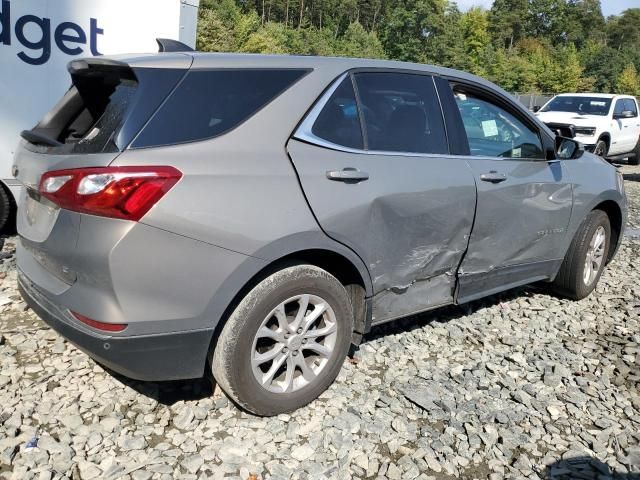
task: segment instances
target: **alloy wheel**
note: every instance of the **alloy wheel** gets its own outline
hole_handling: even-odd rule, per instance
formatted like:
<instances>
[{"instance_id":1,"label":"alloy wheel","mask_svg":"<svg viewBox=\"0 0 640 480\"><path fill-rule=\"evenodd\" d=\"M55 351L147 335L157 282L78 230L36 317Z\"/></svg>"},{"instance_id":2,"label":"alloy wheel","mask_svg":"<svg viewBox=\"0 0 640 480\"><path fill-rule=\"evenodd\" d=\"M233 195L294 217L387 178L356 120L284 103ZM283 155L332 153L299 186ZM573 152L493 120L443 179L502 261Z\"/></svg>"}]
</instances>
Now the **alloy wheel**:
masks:
<instances>
[{"instance_id":1,"label":"alloy wheel","mask_svg":"<svg viewBox=\"0 0 640 480\"><path fill-rule=\"evenodd\" d=\"M336 345L338 331L335 313L327 301L317 295L303 294L289 298L282 302L269 313L260 326L255 336L251 353L251 365L254 376L260 385L268 391L276 393L290 393L301 389L313 383L320 373L327 365Z\"/></svg>"},{"instance_id":2,"label":"alloy wheel","mask_svg":"<svg viewBox=\"0 0 640 480\"><path fill-rule=\"evenodd\" d=\"M603 226L599 226L594 233L591 240L587 251L583 275L584 284L587 286L591 285L596 279L602 265L604 259L606 242L606 231Z\"/></svg>"}]
</instances>

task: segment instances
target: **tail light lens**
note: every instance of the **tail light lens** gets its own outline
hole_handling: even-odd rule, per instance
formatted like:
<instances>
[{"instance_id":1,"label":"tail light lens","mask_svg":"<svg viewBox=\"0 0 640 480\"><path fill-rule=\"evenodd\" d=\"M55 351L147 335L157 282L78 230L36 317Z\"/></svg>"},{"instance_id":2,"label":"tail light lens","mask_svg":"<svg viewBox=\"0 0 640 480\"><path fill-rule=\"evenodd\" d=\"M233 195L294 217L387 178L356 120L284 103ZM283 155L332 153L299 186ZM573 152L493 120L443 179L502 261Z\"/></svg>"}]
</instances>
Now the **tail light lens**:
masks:
<instances>
[{"instance_id":1,"label":"tail light lens","mask_svg":"<svg viewBox=\"0 0 640 480\"><path fill-rule=\"evenodd\" d=\"M106 332L119 332L123 331L127 328L128 324L106 323L97 321L84 316L72 311L72 315L81 322L90 327L94 329Z\"/></svg>"},{"instance_id":2,"label":"tail light lens","mask_svg":"<svg viewBox=\"0 0 640 480\"><path fill-rule=\"evenodd\" d=\"M164 166L154 167L114 167L71 169L47 172L42 176L39 189L41 195L62 208L73 211L94 215L136 221L140 220L178 181L182 176L181 172L172 167Z\"/></svg>"}]
</instances>

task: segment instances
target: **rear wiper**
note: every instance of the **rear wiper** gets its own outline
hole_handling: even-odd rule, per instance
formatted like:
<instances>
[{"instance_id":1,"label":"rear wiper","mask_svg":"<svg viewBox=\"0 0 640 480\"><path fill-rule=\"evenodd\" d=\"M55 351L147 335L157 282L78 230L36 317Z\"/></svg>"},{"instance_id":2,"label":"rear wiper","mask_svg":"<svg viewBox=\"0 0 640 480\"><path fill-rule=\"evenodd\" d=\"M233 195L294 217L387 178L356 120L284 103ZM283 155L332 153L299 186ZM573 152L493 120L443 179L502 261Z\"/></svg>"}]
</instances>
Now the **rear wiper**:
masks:
<instances>
[{"instance_id":1,"label":"rear wiper","mask_svg":"<svg viewBox=\"0 0 640 480\"><path fill-rule=\"evenodd\" d=\"M20 135L24 139L30 143L37 145L39 145L55 147L64 145L64 144L52 138L42 134L35 132L32 130L23 130Z\"/></svg>"}]
</instances>

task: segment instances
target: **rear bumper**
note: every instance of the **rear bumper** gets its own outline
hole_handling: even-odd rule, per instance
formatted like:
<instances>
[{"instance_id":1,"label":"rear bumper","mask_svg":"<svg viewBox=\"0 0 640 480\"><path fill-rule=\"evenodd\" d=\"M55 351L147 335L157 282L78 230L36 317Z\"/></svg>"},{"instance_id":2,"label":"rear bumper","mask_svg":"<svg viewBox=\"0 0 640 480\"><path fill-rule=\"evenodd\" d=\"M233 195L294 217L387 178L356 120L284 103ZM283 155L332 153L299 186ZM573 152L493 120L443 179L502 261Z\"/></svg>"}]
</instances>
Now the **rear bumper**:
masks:
<instances>
[{"instance_id":1,"label":"rear bumper","mask_svg":"<svg viewBox=\"0 0 640 480\"><path fill-rule=\"evenodd\" d=\"M203 376L213 330L202 330L138 336L108 336L92 332L80 322L76 325L66 310L56 305L37 289L29 279L21 272L18 278L18 286L23 299L44 322L99 363L116 372L133 379L149 381L158 381L197 378Z\"/></svg>"}]
</instances>

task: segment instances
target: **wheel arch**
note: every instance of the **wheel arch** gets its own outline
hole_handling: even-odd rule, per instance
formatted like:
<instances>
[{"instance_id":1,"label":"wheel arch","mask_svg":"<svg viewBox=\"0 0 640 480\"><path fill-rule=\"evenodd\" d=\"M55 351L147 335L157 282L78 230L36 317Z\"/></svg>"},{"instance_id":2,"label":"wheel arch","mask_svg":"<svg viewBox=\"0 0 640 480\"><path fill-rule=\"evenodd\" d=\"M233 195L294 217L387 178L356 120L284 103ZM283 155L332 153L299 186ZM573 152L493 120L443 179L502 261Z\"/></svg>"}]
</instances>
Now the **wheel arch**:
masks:
<instances>
[{"instance_id":1,"label":"wheel arch","mask_svg":"<svg viewBox=\"0 0 640 480\"><path fill-rule=\"evenodd\" d=\"M604 140L607 144L608 147L610 147L611 143L611 135L610 133L605 131L606 132L601 133L599 137L599 140Z\"/></svg>"},{"instance_id":2,"label":"wheel arch","mask_svg":"<svg viewBox=\"0 0 640 480\"><path fill-rule=\"evenodd\" d=\"M622 210L616 202L612 200L604 200L596 205L592 210L600 210L606 213L610 221L612 238L611 238L607 260L607 264L612 260L616 252L620 242L620 237L623 230L623 223L624 219Z\"/></svg>"},{"instance_id":3,"label":"wheel arch","mask_svg":"<svg viewBox=\"0 0 640 480\"><path fill-rule=\"evenodd\" d=\"M370 299L373 294L373 286L369 272L364 263L355 253L343 245L327 237L321 232L308 232L288 237L263 247L233 273L218 292L213 297L208 310L215 322L209 349L209 360L213 353L219 336L228 318L249 291L270 275L281 269L295 264L306 263L322 268L337 278L346 288L354 309L354 326L353 343L359 343L361 336L370 329L372 312ZM256 269L255 257L265 260Z\"/></svg>"}]
</instances>

